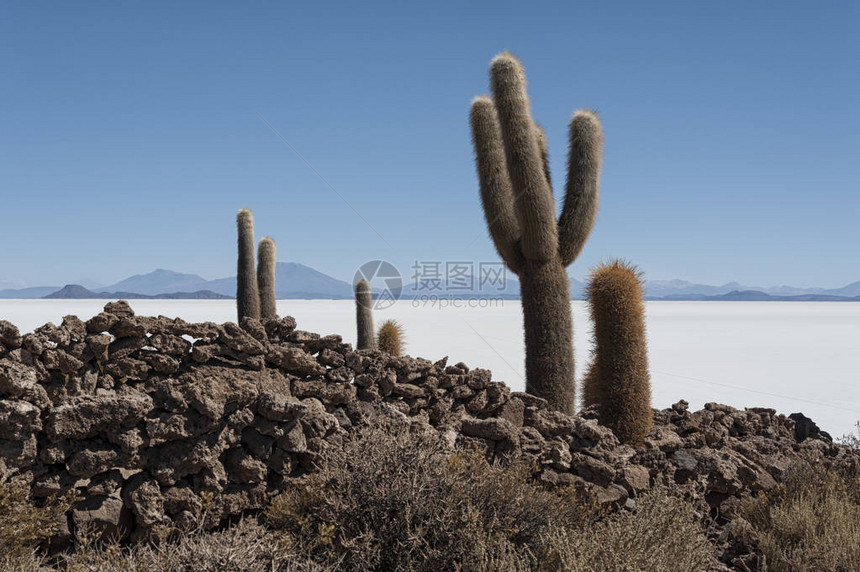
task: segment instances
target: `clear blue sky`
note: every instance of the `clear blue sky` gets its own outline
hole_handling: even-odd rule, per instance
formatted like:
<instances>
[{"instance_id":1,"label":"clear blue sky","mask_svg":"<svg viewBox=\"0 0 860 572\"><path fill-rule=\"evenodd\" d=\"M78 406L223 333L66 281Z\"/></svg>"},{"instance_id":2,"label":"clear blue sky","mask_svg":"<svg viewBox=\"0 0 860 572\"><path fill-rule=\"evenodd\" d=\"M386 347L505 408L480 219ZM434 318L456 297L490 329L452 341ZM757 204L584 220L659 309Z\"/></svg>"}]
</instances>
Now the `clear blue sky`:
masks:
<instances>
[{"instance_id":1,"label":"clear blue sky","mask_svg":"<svg viewBox=\"0 0 860 572\"><path fill-rule=\"evenodd\" d=\"M518 54L526 66L535 117L548 131L555 184L564 181L567 118L573 109L588 106L600 112L606 137L600 213L591 239L570 274L580 278L591 264L610 255L630 258L653 279L680 278L701 282L837 287L860 279L860 2L425 2L102 2L50 3L5 1L0 26L0 197L2 204L0 279L28 284L60 284L86 277L105 283L161 267L219 278L235 270L235 211L244 205L254 210L258 237L270 233L278 242L280 260L301 262L345 280L366 260L383 257L407 271L413 260L496 260L479 205L467 119L470 98L487 90L488 61L503 48ZM391 244L386 244L265 124L261 115Z\"/></svg>"}]
</instances>

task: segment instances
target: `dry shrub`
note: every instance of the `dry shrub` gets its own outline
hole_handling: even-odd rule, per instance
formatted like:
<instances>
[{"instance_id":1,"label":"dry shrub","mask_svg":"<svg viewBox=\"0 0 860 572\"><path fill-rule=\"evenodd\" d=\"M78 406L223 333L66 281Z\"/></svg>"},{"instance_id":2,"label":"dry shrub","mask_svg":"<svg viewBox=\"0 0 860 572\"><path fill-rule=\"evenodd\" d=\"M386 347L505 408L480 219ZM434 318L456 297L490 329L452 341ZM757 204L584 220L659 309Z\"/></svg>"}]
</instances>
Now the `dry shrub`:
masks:
<instances>
[{"instance_id":1,"label":"dry shrub","mask_svg":"<svg viewBox=\"0 0 860 572\"><path fill-rule=\"evenodd\" d=\"M716 561L714 546L709 542L706 531L696 519L689 505L662 492L652 491L639 498L635 512L614 514L591 527L554 530L548 539L549 548L540 569L556 572L582 572L603 571L696 572L721 569Z\"/></svg>"},{"instance_id":2,"label":"dry shrub","mask_svg":"<svg viewBox=\"0 0 860 572\"><path fill-rule=\"evenodd\" d=\"M783 482L767 494L750 500L743 505L743 516L748 522L749 542L761 556L760 569L772 572L839 572L860 570L860 479L843 476L804 464L794 468Z\"/></svg>"},{"instance_id":3,"label":"dry shrub","mask_svg":"<svg viewBox=\"0 0 860 572\"><path fill-rule=\"evenodd\" d=\"M31 502L28 487L17 482L0 483L0 569L5 571L35 569L40 561L35 552L39 544L53 536L56 532L61 516L69 510L76 499L74 491L49 499L41 508Z\"/></svg>"},{"instance_id":4,"label":"dry shrub","mask_svg":"<svg viewBox=\"0 0 860 572\"><path fill-rule=\"evenodd\" d=\"M854 449L860 449L860 420L855 425L855 429L850 433L843 435L843 437L837 440L842 444L846 445Z\"/></svg>"},{"instance_id":5,"label":"dry shrub","mask_svg":"<svg viewBox=\"0 0 860 572\"><path fill-rule=\"evenodd\" d=\"M452 454L444 440L434 431L412 436L409 431L378 428L365 428L347 442L341 451L328 457L326 465L303 484L276 497L267 512L269 526L286 532L290 548L339 570L433 571L446 570L490 571L533 570L542 558L544 538L557 528L581 526L596 514L592 504L581 494L571 489L548 490L531 481L532 467L520 464L505 468L491 466L478 454Z\"/></svg>"},{"instance_id":6,"label":"dry shrub","mask_svg":"<svg viewBox=\"0 0 860 572\"><path fill-rule=\"evenodd\" d=\"M152 571L175 572L325 572L327 569L305 560L296 558L284 550L275 535L249 517L224 531L180 534L171 541L156 544L140 543L124 547L114 543L81 547L73 554L64 557L61 568L70 572L145 572Z\"/></svg>"}]
</instances>

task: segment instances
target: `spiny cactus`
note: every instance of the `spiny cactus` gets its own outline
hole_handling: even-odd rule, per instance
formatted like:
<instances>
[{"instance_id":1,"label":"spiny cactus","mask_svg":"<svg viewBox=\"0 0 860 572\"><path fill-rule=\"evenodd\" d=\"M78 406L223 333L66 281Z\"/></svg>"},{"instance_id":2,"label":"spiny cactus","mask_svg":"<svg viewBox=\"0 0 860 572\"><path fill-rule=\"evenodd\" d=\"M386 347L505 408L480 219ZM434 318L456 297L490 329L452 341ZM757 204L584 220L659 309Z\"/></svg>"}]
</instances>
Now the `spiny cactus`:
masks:
<instances>
[{"instance_id":1,"label":"spiny cactus","mask_svg":"<svg viewBox=\"0 0 860 572\"><path fill-rule=\"evenodd\" d=\"M257 279L260 296L260 313L262 319L277 318L277 314L275 290L276 250L276 246L275 242L272 238L267 236L259 241L257 254L258 258L257 267Z\"/></svg>"},{"instance_id":2,"label":"spiny cactus","mask_svg":"<svg viewBox=\"0 0 860 572\"><path fill-rule=\"evenodd\" d=\"M652 424L652 413L650 405L650 384L641 279L641 275L635 267L624 261L613 261L592 269L587 287L588 301L594 325L595 352L589 379L585 385L585 401L592 400L596 404L601 423L611 428L623 443L639 444L649 432Z\"/></svg>"},{"instance_id":3,"label":"spiny cactus","mask_svg":"<svg viewBox=\"0 0 860 572\"><path fill-rule=\"evenodd\" d=\"M362 279L355 284L356 317L357 321L357 349L372 349L375 345L373 320L372 309L372 293L370 283L366 280Z\"/></svg>"},{"instance_id":4,"label":"spiny cactus","mask_svg":"<svg viewBox=\"0 0 860 572\"><path fill-rule=\"evenodd\" d=\"M595 360L592 360L587 369L582 381L582 408L584 409L593 406L597 406L600 399L598 393L600 389L595 370L596 366Z\"/></svg>"},{"instance_id":5,"label":"spiny cactus","mask_svg":"<svg viewBox=\"0 0 860 572\"><path fill-rule=\"evenodd\" d=\"M573 414L575 403L573 337L568 276L564 268L576 259L591 231L597 211L599 174L602 160L602 130L596 115L586 109L575 112L570 120L568 174L565 198L561 216L556 221L545 135L531 118L523 66L513 55L505 52L493 59L490 68L490 80L493 97L479 96L472 101L470 119L482 204L489 231L498 252L509 268L520 277L526 351L526 390L548 400L554 408Z\"/></svg>"},{"instance_id":6,"label":"spiny cactus","mask_svg":"<svg viewBox=\"0 0 860 572\"><path fill-rule=\"evenodd\" d=\"M398 356L402 355L403 345L403 327L395 320L387 320L380 325L377 333L376 344L376 348L393 356Z\"/></svg>"},{"instance_id":7,"label":"spiny cactus","mask_svg":"<svg viewBox=\"0 0 860 572\"><path fill-rule=\"evenodd\" d=\"M243 208L237 212L238 244L237 293L237 310L239 322L243 317L260 318L260 300L255 269L254 252L255 247L253 214L249 209Z\"/></svg>"}]
</instances>

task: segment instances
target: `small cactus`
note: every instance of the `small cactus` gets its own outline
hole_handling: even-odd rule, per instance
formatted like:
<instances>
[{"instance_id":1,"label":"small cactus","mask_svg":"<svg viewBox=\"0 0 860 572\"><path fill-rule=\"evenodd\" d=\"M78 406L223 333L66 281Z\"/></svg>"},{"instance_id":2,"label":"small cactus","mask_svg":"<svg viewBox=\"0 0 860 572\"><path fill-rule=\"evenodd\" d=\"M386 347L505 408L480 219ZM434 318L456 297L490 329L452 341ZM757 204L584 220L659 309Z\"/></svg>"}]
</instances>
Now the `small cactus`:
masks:
<instances>
[{"instance_id":1,"label":"small cactus","mask_svg":"<svg viewBox=\"0 0 860 572\"><path fill-rule=\"evenodd\" d=\"M355 284L356 317L357 321L357 349L372 349L375 345L372 306L373 303L371 286L367 280L362 279Z\"/></svg>"},{"instance_id":2,"label":"small cactus","mask_svg":"<svg viewBox=\"0 0 860 572\"><path fill-rule=\"evenodd\" d=\"M257 279L260 296L260 307L261 319L266 319L277 318L277 312L275 290L276 248L275 242L272 238L267 236L260 240L258 247Z\"/></svg>"},{"instance_id":3,"label":"small cactus","mask_svg":"<svg viewBox=\"0 0 860 572\"><path fill-rule=\"evenodd\" d=\"M396 320L387 320L380 325L378 330L376 339L377 349L396 357L401 356L404 344L403 341L403 328Z\"/></svg>"},{"instance_id":4,"label":"small cactus","mask_svg":"<svg viewBox=\"0 0 860 572\"><path fill-rule=\"evenodd\" d=\"M244 317L260 319L260 302L254 256L255 243L254 238L254 224L252 211L243 207L237 214L238 244L237 293L237 306L238 322Z\"/></svg>"},{"instance_id":5,"label":"small cactus","mask_svg":"<svg viewBox=\"0 0 860 572\"><path fill-rule=\"evenodd\" d=\"M588 302L593 320L595 341L594 360L585 381L584 405L596 404L600 422L611 428L622 443L638 444L648 435L652 424L651 396L641 279L641 275L635 267L625 261L613 261L594 268L591 272L587 288Z\"/></svg>"}]
</instances>

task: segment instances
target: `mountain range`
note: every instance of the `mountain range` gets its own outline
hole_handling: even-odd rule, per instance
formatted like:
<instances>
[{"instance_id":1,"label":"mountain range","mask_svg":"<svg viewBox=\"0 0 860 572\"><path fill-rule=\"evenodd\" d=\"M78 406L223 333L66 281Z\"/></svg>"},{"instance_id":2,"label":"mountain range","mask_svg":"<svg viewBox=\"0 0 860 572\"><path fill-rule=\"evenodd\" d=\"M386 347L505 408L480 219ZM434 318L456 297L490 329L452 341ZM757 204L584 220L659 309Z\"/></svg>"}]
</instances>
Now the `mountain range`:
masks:
<instances>
[{"instance_id":1,"label":"mountain range","mask_svg":"<svg viewBox=\"0 0 860 572\"><path fill-rule=\"evenodd\" d=\"M0 298L178 298L201 299L234 298L236 291L236 276L212 280L208 280L198 275L158 269L149 273L135 275L108 286L84 288L81 283L94 284L84 280L64 286L41 286L0 289ZM681 280L652 280L645 283L646 300L751 301L860 301L860 281L841 288L832 289L783 286L764 288L731 282L720 286L698 284ZM352 285L348 282L334 278L305 265L292 262L281 262L276 265L276 297L280 299L351 299L353 295ZM404 276L405 282L402 297L426 296L459 297L493 296L505 299L519 299L519 282L509 277L503 285L485 285L481 288L476 284L457 287L452 283L435 288L415 289L408 276ZM571 277L571 299L583 299L585 284ZM0 280L0 287L11 284Z\"/></svg>"}]
</instances>

